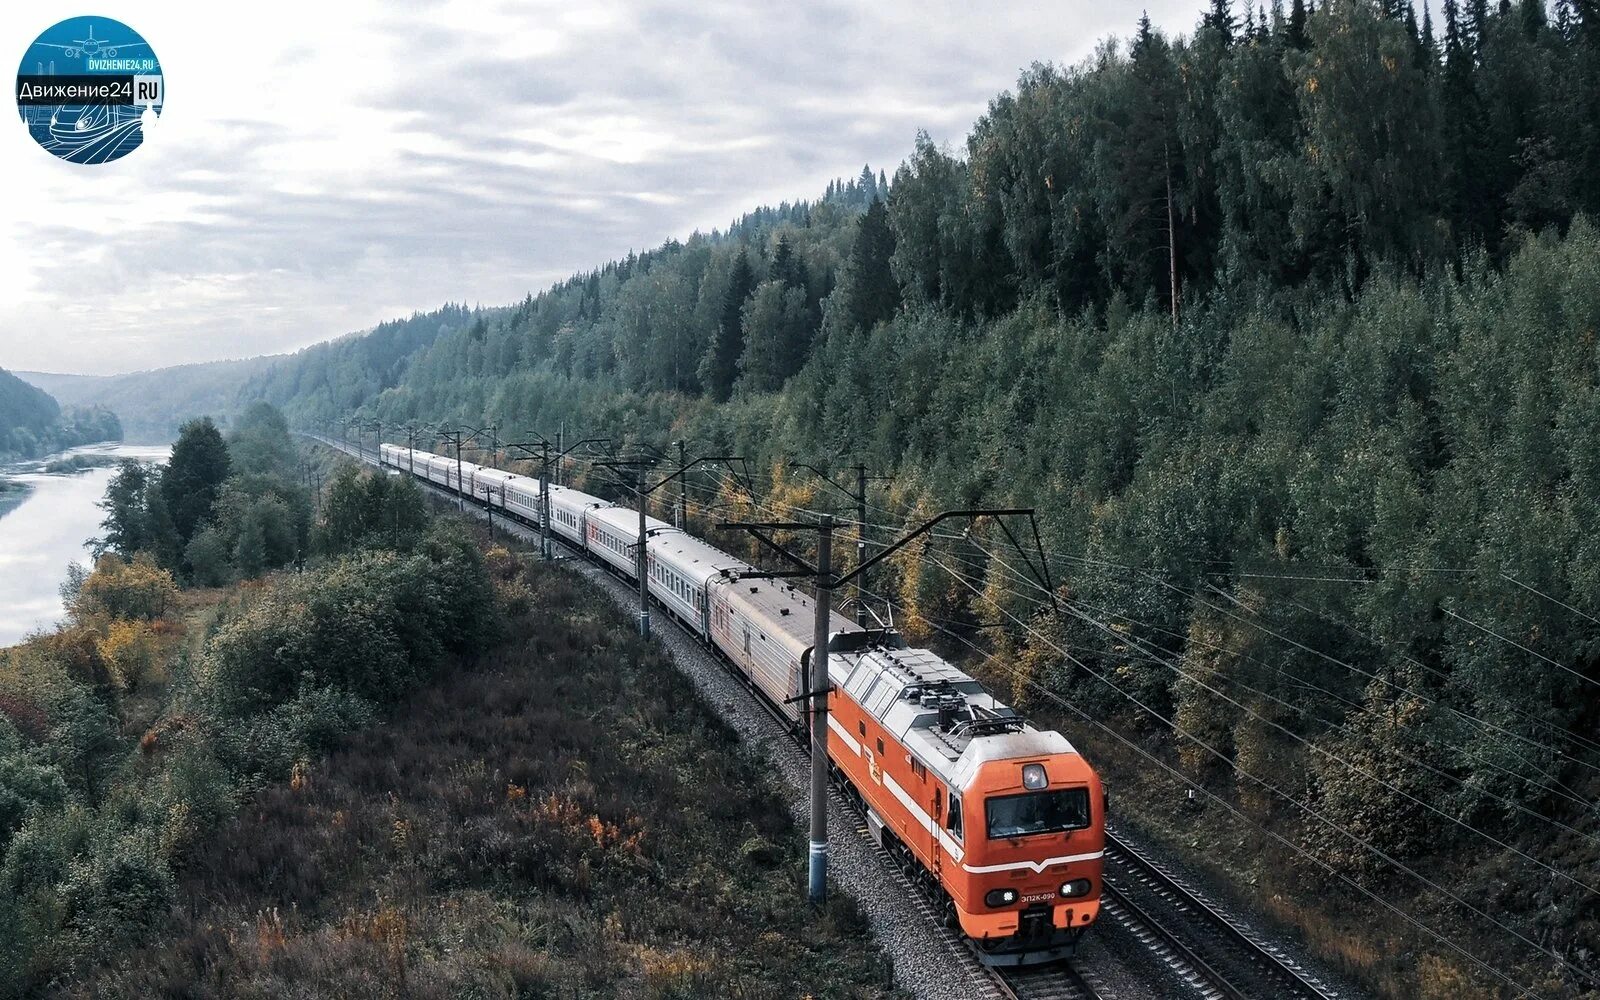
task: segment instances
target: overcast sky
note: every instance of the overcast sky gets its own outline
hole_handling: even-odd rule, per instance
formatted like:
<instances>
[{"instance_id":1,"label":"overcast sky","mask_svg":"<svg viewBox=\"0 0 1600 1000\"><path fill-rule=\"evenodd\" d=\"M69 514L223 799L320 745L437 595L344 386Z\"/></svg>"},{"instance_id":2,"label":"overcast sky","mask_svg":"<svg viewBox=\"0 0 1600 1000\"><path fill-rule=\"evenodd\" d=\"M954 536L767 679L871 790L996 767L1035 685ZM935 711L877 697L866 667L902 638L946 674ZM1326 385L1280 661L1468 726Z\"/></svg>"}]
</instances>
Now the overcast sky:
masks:
<instances>
[{"instance_id":1,"label":"overcast sky","mask_svg":"<svg viewBox=\"0 0 1600 1000\"><path fill-rule=\"evenodd\" d=\"M755 204L817 197L831 177L856 175L865 161L892 174L921 128L958 147L974 117L1032 61L1077 62L1106 34L1129 35L1144 5L1068 0L1033 2L722 3L569 2L452 3L276 0L254 5L95 1L91 11L122 20L152 43L166 77L167 105L142 148L111 164L84 167L55 159L33 143L9 101L0 136L0 368L104 373L285 351L449 301L502 305L574 272L700 229L720 228ZM85 8L38 2L0 5L0 55L18 59L42 29ZM1200 0L1153 0L1150 17L1171 32L1191 32Z\"/></svg>"}]
</instances>

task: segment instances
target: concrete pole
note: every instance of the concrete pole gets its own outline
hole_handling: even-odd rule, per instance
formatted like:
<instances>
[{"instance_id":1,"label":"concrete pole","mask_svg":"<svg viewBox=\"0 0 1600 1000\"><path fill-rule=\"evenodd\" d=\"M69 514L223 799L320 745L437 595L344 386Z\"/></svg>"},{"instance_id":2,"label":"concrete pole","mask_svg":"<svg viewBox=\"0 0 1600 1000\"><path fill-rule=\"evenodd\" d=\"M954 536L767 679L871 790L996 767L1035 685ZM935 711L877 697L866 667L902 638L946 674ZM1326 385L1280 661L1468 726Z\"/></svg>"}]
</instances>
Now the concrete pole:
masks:
<instances>
[{"instance_id":1,"label":"concrete pole","mask_svg":"<svg viewBox=\"0 0 1600 1000\"><path fill-rule=\"evenodd\" d=\"M464 504L465 488L463 476L462 449L462 437L458 430L454 437L457 465L457 481L456 485L458 497L458 511L464 512Z\"/></svg>"},{"instance_id":2,"label":"concrete pole","mask_svg":"<svg viewBox=\"0 0 1600 1000\"><path fill-rule=\"evenodd\" d=\"M640 635L647 640L650 636L650 614L648 604L646 497L644 486L645 476L642 470L638 474L637 500L639 513L639 522L637 548L637 572L639 603L638 621Z\"/></svg>"},{"instance_id":3,"label":"concrete pole","mask_svg":"<svg viewBox=\"0 0 1600 1000\"><path fill-rule=\"evenodd\" d=\"M677 444L679 463L679 503L675 511L675 526L681 530L685 524L687 516L687 486L686 469L685 442L680 439Z\"/></svg>"},{"instance_id":4,"label":"concrete pole","mask_svg":"<svg viewBox=\"0 0 1600 1000\"><path fill-rule=\"evenodd\" d=\"M542 442L543 456L540 479L540 521L541 555L543 559L548 560L552 557L549 520L551 512L549 471L550 473L550 447L548 442Z\"/></svg>"},{"instance_id":5,"label":"concrete pole","mask_svg":"<svg viewBox=\"0 0 1600 1000\"><path fill-rule=\"evenodd\" d=\"M867 559L866 546L867 516L867 488L866 467L863 463L856 466L857 476L857 498L858 508L856 558L856 567L863 565ZM868 627L868 614L865 591L865 573L856 578L855 595L857 604L856 617L858 626L864 629Z\"/></svg>"},{"instance_id":6,"label":"concrete pole","mask_svg":"<svg viewBox=\"0 0 1600 1000\"><path fill-rule=\"evenodd\" d=\"M818 547L816 609L810 682L812 691L811 754L809 861L809 898L814 905L826 901L828 849L827 818L829 771L829 715L828 690L830 685L828 648L831 604L831 557L833 522L831 515L821 516Z\"/></svg>"}]
</instances>

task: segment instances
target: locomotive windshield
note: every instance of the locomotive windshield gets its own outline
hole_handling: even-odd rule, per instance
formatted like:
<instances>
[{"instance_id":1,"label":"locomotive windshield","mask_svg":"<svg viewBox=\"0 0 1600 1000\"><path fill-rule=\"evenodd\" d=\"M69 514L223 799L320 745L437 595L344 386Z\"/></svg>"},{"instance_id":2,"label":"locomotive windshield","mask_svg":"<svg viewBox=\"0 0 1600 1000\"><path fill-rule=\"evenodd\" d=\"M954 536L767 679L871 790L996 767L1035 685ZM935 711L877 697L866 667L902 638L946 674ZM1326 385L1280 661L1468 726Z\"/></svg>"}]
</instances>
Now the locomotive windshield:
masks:
<instances>
[{"instance_id":1,"label":"locomotive windshield","mask_svg":"<svg viewBox=\"0 0 1600 1000\"><path fill-rule=\"evenodd\" d=\"M993 797L987 799L985 804L988 835L991 840L1015 838L1087 828L1091 822L1088 792L1083 788L1070 788Z\"/></svg>"}]
</instances>

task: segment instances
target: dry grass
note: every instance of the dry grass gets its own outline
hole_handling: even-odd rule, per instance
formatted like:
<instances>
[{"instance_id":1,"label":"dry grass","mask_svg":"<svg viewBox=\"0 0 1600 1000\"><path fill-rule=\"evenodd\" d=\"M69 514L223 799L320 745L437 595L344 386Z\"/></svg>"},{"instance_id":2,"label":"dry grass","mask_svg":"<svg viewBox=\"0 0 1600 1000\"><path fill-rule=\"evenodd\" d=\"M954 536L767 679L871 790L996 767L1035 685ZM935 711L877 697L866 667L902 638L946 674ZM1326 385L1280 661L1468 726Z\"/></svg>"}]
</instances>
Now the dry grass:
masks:
<instances>
[{"instance_id":1,"label":"dry grass","mask_svg":"<svg viewBox=\"0 0 1600 1000\"><path fill-rule=\"evenodd\" d=\"M416 695L389 723L350 739L331 759L297 765L289 782L261 793L189 863L180 883L178 904L156 942L71 986L73 996L298 997L621 997L861 998L889 996L888 972L853 904L843 898L817 916L804 903L802 841L773 785L657 647L642 644L604 598L566 571L523 570L514 558L492 560L503 588L531 595L507 642L478 665ZM754 837L774 845L767 853L740 851Z\"/></svg>"}]
</instances>

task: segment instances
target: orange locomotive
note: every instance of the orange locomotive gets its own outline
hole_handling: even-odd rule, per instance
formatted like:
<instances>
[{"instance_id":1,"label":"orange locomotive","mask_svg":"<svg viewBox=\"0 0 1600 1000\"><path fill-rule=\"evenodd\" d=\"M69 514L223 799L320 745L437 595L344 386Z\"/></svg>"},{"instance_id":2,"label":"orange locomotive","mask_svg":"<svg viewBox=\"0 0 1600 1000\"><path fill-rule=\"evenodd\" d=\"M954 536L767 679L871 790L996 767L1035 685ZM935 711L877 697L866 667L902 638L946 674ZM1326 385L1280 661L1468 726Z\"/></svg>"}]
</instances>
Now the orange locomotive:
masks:
<instances>
[{"instance_id":1,"label":"orange locomotive","mask_svg":"<svg viewBox=\"0 0 1600 1000\"><path fill-rule=\"evenodd\" d=\"M960 926L989 964L1033 964L1071 957L1081 934L1098 916L1104 841L1105 797L1097 774L1060 733L1037 730L983 689L976 680L928 650L908 649L895 632L844 632L830 641L830 676L837 683L830 699L830 758L866 808L871 833L943 901L947 920Z\"/></svg>"}]
</instances>

